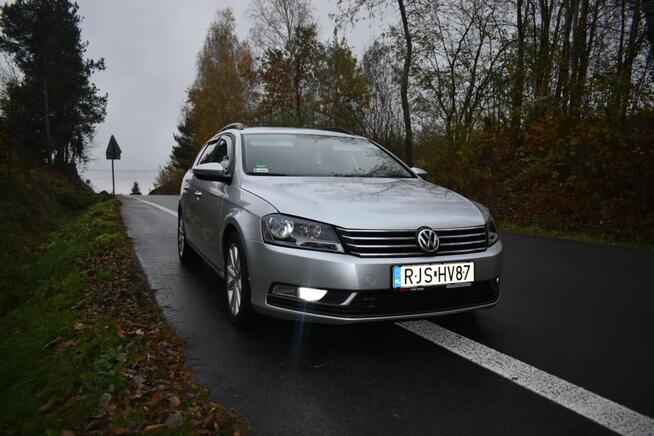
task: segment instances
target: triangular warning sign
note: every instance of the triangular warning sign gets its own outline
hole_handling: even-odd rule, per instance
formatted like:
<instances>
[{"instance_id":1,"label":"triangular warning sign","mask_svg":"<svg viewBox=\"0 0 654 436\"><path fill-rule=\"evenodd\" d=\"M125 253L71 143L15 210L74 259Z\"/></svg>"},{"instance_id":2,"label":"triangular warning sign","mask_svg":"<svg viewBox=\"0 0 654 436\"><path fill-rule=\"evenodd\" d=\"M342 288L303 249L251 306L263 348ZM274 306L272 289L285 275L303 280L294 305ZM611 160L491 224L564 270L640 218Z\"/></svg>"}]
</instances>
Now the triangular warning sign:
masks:
<instances>
[{"instance_id":1,"label":"triangular warning sign","mask_svg":"<svg viewBox=\"0 0 654 436\"><path fill-rule=\"evenodd\" d=\"M108 146L106 150L106 159L111 160L120 160L121 152L121 150L116 140L113 135L111 135Z\"/></svg>"}]
</instances>

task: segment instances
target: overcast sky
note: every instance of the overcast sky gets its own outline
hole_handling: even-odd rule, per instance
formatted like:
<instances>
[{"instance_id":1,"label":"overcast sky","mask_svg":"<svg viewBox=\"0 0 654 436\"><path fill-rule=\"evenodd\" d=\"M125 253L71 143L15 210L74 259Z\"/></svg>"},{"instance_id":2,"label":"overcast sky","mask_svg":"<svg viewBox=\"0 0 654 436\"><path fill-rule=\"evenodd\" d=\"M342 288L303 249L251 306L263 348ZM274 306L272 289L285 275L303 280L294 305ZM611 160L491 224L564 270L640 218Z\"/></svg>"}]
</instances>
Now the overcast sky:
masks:
<instances>
[{"instance_id":1,"label":"overcast sky","mask_svg":"<svg viewBox=\"0 0 654 436\"><path fill-rule=\"evenodd\" d=\"M196 56L202 45L209 25L218 9L231 7L235 14L238 35L242 40L248 37L250 23L245 12L250 1L226 0L114 0L110 1L78 0L82 20L82 37L89 42L87 56L91 58L104 57L107 70L95 74L91 80L109 97L105 122L99 127L89 162L82 177L90 179L95 190L111 190L111 165L104 155L111 133L115 136L122 150L122 159L116 162L116 189L118 193L129 193L133 182L138 181L145 195L150 189L159 167L167 161L173 142L172 138L185 97L185 91L194 79ZM379 23L364 22L347 31L346 37L358 56L379 34ZM313 0L314 10L323 41L331 37L334 28L328 15L337 11L336 0Z\"/></svg>"}]
</instances>

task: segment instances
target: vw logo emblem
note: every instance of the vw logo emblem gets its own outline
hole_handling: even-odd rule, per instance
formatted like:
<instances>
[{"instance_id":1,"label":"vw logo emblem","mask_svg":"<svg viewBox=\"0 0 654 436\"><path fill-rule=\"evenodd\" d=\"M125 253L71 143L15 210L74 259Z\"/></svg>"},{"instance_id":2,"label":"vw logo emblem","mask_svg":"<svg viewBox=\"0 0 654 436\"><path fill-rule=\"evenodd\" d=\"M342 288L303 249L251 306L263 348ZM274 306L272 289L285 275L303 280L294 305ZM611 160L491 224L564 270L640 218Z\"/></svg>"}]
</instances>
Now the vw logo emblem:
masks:
<instances>
[{"instance_id":1,"label":"vw logo emblem","mask_svg":"<svg viewBox=\"0 0 654 436\"><path fill-rule=\"evenodd\" d=\"M438 236L435 231L427 227L422 228L418 229L416 237L417 243L422 250L427 253L431 253L435 252L438 248L440 243Z\"/></svg>"}]
</instances>

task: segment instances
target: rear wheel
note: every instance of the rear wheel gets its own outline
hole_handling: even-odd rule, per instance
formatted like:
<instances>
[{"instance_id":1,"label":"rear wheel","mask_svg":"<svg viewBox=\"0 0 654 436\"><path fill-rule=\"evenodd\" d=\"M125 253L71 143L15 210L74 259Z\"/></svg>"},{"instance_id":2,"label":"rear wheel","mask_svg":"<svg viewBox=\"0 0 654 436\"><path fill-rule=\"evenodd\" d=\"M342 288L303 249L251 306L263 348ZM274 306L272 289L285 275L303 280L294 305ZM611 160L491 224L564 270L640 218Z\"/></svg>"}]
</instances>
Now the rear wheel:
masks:
<instances>
[{"instance_id":1,"label":"rear wheel","mask_svg":"<svg viewBox=\"0 0 654 436\"><path fill-rule=\"evenodd\" d=\"M184 221L180 210L178 214L178 232L177 236L178 254L180 262L184 265L196 264L200 262L200 258L193 248L190 247L187 242L186 237Z\"/></svg>"},{"instance_id":2,"label":"rear wheel","mask_svg":"<svg viewBox=\"0 0 654 436\"><path fill-rule=\"evenodd\" d=\"M249 273L243 245L237 235L233 234L228 237L225 247L225 282L225 292L228 309L228 315L232 323L239 327L244 327L250 323L254 314L251 304L250 295L250 290Z\"/></svg>"}]
</instances>

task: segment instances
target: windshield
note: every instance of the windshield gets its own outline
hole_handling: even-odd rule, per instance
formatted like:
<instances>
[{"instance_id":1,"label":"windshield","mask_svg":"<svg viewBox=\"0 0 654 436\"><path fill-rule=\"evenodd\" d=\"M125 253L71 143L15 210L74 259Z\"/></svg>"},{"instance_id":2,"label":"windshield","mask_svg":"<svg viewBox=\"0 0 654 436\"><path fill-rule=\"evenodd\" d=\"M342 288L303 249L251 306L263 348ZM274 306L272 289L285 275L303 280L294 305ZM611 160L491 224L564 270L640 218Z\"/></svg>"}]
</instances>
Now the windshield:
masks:
<instances>
[{"instance_id":1,"label":"windshield","mask_svg":"<svg viewBox=\"0 0 654 436\"><path fill-rule=\"evenodd\" d=\"M263 176L308 176L343 177L409 178L414 177L402 164L378 146L366 139L335 136L304 134L252 134L243 134L244 142L244 166L247 174Z\"/></svg>"}]
</instances>

